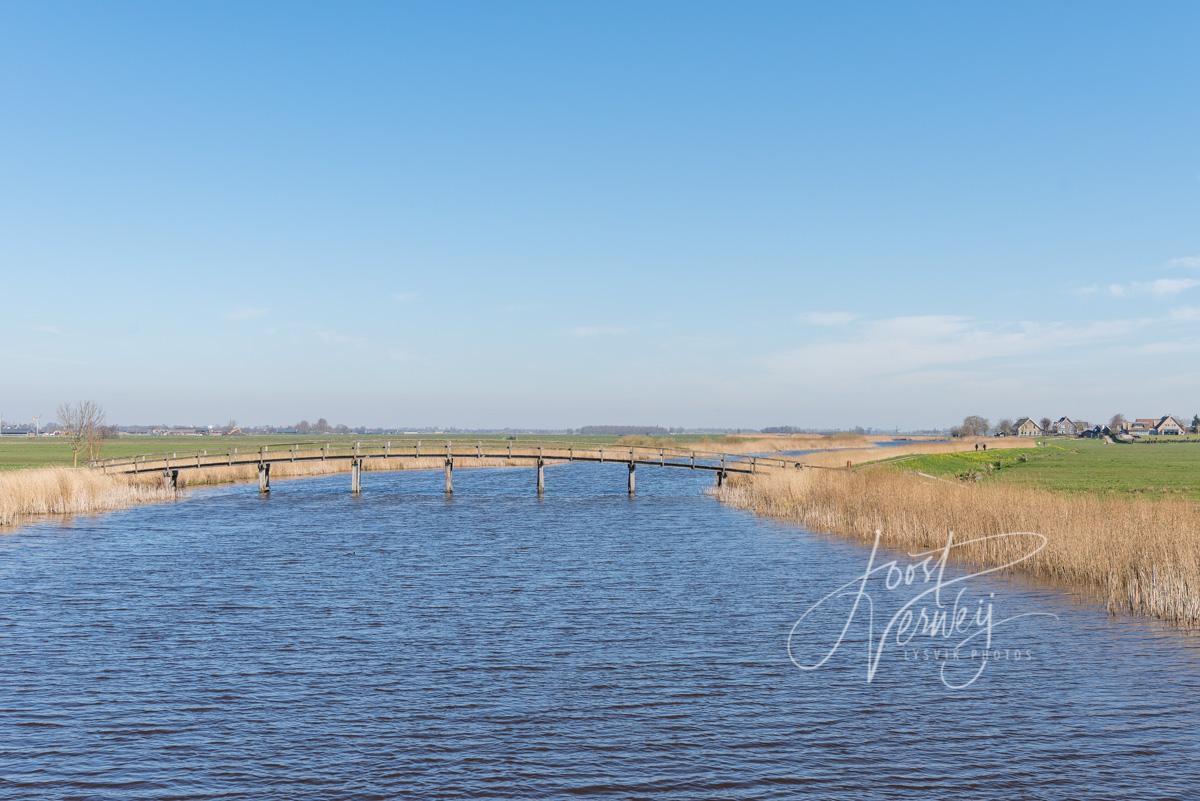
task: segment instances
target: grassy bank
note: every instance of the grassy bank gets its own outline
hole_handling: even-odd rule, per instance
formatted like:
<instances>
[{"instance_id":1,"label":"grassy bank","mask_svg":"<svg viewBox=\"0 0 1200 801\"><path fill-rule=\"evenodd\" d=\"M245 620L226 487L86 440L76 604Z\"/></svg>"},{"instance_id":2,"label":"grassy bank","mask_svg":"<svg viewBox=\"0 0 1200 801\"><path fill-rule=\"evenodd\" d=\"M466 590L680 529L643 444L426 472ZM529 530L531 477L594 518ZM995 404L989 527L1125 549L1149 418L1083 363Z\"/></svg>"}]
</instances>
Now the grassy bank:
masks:
<instances>
[{"instance_id":1,"label":"grassy bank","mask_svg":"<svg viewBox=\"0 0 1200 801\"><path fill-rule=\"evenodd\" d=\"M937 441L927 441L915 440L888 447L868 446L850 447L807 454L797 458L803 463L823 467L845 467L848 462L853 466L860 467L866 464L898 462L919 456L931 456L939 454L957 454L968 455L973 453L988 456L1004 451L1029 449L1035 447L1035 442L1027 439L982 437ZM987 451L976 451L986 445Z\"/></svg>"},{"instance_id":2,"label":"grassy bank","mask_svg":"<svg viewBox=\"0 0 1200 801\"><path fill-rule=\"evenodd\" d=\"M1038 532L1049 539L1045 549L1013 570L1081 591L1106 603L1110 611L1155 617L1178 624L1200 624L1200 504L1176 499L1153 501L1140 498L1060 493L999 482L936 481L893 470L872 469L863 471L800 470L731 479L717 494L722 501L743 509L867 543L873 541L877 529L882 532L882 545L903 551L918 552L944 546L950 530L958 541L1009 532ZM1007 564L1027 552L1029 545L1014 538L958 549L958 561L974 566L992 567Z\"/></svg>"},{"instance_id":3,"label":"grassy bank","mask_svg":"<svg viewBox=\"0 0 1200 801\"><path fill-rule=\"evenodd\" d=\"M1091 440L1049 439L1039 448L1019 452L990 450L986 453L922 455L887 463L888 467L898 470L915 471L950 479L963 479L1072 493L1093 493L1116 496L1137 496L1162 499L1179 498L1200 501L1200 443L1166 443L1111 445Z\"/></svg>"}]
</instances>

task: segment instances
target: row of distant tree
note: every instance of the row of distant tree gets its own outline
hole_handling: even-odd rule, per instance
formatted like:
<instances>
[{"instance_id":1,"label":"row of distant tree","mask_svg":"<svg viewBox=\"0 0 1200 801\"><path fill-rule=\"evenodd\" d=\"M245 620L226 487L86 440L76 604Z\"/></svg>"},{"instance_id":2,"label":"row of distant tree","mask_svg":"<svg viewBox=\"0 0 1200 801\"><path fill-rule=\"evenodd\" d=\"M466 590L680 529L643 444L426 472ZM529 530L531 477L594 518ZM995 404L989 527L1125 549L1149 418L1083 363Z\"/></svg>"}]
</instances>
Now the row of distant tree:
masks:
<instances>
[{"instance_id":1,"label":"row of distant tree","mask_svg":"<svg viewBox=\"0 0 1200 801\"><path fill-rule=\"evenodd\" d=\"M974 415L965 417L962 424L951 429L951 436L957 437L984 436L991 434L1014 435L1018 432L1013 420L1005 418L1001 420L993 426L985 417ZM1112 416L1107 424L1109 429L1114 432L1122 430L1125 426L1127 421L1124 415L1119 413ZM1200 432L1200 415L1193 415L1190 424L1190 429L1192 433ZM1049 431L1054 423L1049 417L1044 417L1037 423L1043 431ZM1175 419L1182 420L1187 418L1182 416Z\"/></svg>"}]
</instances>

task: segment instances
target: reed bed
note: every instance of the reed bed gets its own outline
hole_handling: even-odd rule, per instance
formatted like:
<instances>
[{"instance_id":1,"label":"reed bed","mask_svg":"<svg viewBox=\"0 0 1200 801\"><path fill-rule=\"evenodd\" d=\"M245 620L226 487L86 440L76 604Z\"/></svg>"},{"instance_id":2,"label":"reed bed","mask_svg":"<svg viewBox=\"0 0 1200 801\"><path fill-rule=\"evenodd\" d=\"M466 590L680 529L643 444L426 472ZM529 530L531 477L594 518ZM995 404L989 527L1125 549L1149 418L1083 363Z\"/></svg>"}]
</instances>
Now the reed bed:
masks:
<instances>
[{"instance_id":1,"label":"reed bed","mask_svg":"<svg viewBox=\"0 0 1200 801\"><path fill-rule=\"evenodd\" d=\"M182 470L179 475L180 488L208 485L257 481L257 464L218 466ZM309 477L350 472L350 463L345 458L325 461L273 462L271 468L271 480ZM363 461L363 472L390 472L408 470L423 470L442 469L445 459L440 457L369 459ZM454 462L455 470L486 467L511 467L521 463L516 460L496 458L456 458ZM158 474L151 473L138 475L139 481L150 481L160 483L162 479Z\"/></svg>"},{"instance_id":2,"label":"reed bed","mask_svg":"<svg viewBox=\"0 0 1200 801\"><path fill-rule=\"evenodd\" d=\"M1010 569L1104 601L1111 612L1155 617L1178 625L1200 625L1200 504L1182 500L1151 500L1063 494L991 483L971 484L927 479L911 474L885 470L845 471L803 469L733 477L716 493L720 500L742 509L870 544L879 530L881 546L912 553L943 547L951 530L956 542L1002 533L1037 532L1048 538L1044 550ZM997 567L1012 562L1030 551L1028 538L1001 538L953 549L956 561L972 567Z\"/></svg>"},{"instance_id":3,"label":"reed bed","mask_svg":"<svg viewBox=\"0 0 1200 801\"><path fill-rule=\"evenodd\" d=\"M0 527L10 527L34 518L46 516L84 514L116 510L142 504L175 500L178 493L165 486L161 473L123 474L104 474L96 469L65 468L40 468L0 472ZM257 481L257 465L210 467L180 471L179 488ZM350 472L349 460L330 460L306 462L275 462L271 469L271 481ZM444 463L443 456L415 459L365 460L363 470L372 472L440 469ZM461 458L455 460L455 469L516 466L530 463L498 458Z\"/></svg>"},{"instance_id":4,"label":"reed bed","mask_svg":"<svg viewBox=\"0 0 1200 801\"><path fill-rule=\"evenodd\" d=\"M114 510L138 504L172 499L175 494L163 487L161 479L156 483L130 481L124 477L106 475L86 469L60 468L40 468L0 473L0 526L10 526L26 518L47 515L65 515Z\"/></svg>"}]
</instances>

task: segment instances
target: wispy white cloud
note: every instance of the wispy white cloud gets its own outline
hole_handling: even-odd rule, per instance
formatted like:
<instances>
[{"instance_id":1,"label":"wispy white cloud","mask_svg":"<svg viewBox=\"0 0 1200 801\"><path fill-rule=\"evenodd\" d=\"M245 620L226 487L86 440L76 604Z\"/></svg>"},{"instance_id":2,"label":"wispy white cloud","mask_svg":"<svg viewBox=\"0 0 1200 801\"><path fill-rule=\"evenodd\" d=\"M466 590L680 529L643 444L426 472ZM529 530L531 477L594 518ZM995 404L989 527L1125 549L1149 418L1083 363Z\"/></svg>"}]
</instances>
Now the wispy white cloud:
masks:
<instances>
[{"instance_id":1,"label":"wispy white cloud","mask_svg":"<svg viewBox=\"0 0 1200 801\"><path fill-rule=\"evenodd\" d=\"M1170 297L1200 286L1200 279L1186 278L1160 278L1152 281L1108 284L1107 291L1111 296L1121 298L1142 296L1161 297Z\"/></svg>"},{"instance_id":2,"label":"wispy white cloud","mask_svg":"<svg viewBox=\"0 0 1200 801\"><path fill-rule=\"evenodd\" d=\"M1174 269L1200 269L1200 256L1189 256L1185 257L1180 257L1171 259L1166 262L1166 267Z\"/></svg>"},{"instance_id":3,"label":"wispy white cloud","mask_svg":"<svg viewBox=\"0 0 1200 801\"><path fill-rule=\"evenodd\" d=\"M314 333L318 340L325 344L338 345L360 345L366 342L364 338L329 329L317 329Z\"/></svg>"},{"instance_id":4,"label":"wispy white cloud","mask_svg":"<svg viewBox=\"0 0 1200 801\"><path fill-rule=\"evenodd\" d=\"M245 306L233 309L226 313L226 318L233 321L244 321L262 318L266 316L270 313L269 309L258 307Z\"/></svg>"},{"instance_id":5,"label":"wispy white cloud","mask_svg":"<svg viewBox=\"0 0 1200 801\"><path fill-rule=\"evenodd\" d=\"M621 336L630 333L630 328L615 326L584 325L571 328L568 332L570 336L581 338L613 336Z\"/></svg>"},{"instance_id":6,"label":"wispy white cloud","mask_svg":"<svg viewBox=\"0 0 1200 801\"><path fill-rule=\"evenodd\" d=\"M37 333L53 336L58 336L62 334L62 330L57 325L49 324L40 324L33 327L33 331Z\"/></svg>"},{"instance_id":7,"label":"wispy white cloud","mask_svg":"<svg viewBox=\"0 0 1200 801\"><path fill-rule=\"evenodd\" d=\"M921 315L865 320L855 327L850 336L812 343L766 355L758 361L779 377L818 381L843 382L905 376L932 371L960 370L967 366L1015 358L1036 358L1081 347L1118 342L1153 320L1116 320L1079 323L1058 323L1019 322L995 325L983 324L964 316L948 315Z\"/></svg>"},{"instance_id":8,"label":"wispy white cloud","mask_svg":"<svg viewBox=\"0 0 1200 801\"><path fill-rule=\"evenodd\" d=\"M1194 306L1188 307L1178 307L1171 310L1170 317L1175 320L1184 321L1193 321L1200 320L1200 307Z\"/></svg>"},{"instance_id":9,"label":"wispy white cloud","mask_svg":"<svg viewBox=\"0 0 1200 801\"><path fill-rule=\"evenodd\" d=\"M799 315L800 321L809 325L831 327L845 326L859 318L858 314L842 311L812 311Z\"/></svg>"}]
</instances>

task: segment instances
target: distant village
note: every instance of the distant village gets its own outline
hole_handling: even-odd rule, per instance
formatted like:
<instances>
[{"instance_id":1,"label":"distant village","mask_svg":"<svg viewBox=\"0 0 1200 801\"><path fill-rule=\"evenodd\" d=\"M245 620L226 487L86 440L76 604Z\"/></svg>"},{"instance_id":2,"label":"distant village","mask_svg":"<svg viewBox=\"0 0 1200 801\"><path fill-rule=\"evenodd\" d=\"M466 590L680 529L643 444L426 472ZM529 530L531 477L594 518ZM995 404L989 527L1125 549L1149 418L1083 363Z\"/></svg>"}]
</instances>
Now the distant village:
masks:
<instances>
[{"instance_id":1,"label":"distant village","mask_svg":"<svg viewBox=\"0 0 1200 801\"><path fill-rule=\"evenodd\" d=\"M1108 437L1129 441L1148 436L1179 436L1189 433L1196 433L1200 420L1194 416L1190 425L1186 425L1173 415L1127 420L1121 415L1115 415L1108 425L1096 424L1063 416L1052 422L1049 418L1043 418L1039 421L1024 416L1009 427L1002 424L997 427L996 435L1030 437L1057 436L1092 438Z\"/></svg>"}]
</instances>

